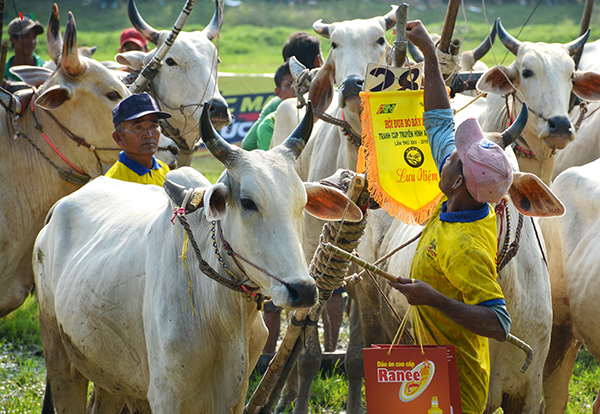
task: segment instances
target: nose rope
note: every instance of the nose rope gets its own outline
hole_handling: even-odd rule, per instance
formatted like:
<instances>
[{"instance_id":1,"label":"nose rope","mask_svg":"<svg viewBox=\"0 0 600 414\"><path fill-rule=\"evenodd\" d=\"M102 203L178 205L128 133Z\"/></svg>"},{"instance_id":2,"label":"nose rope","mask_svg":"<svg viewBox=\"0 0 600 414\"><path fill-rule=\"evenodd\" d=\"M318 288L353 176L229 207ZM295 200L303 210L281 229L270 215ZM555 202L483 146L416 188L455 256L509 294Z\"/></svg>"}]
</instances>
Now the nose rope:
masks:
<instances>
[{"instance_id":1,"label":"nose rope","mask_svg":"<svg viewBox=\"0 0 600 414\"><path fill-rule=\"evenodd\" d=\"M234 261L242 273L249 279L250 279L240 264L237 259L241 260L268 276L290 289L291 287L288 283L271 273L257 265L253 263L241 255L235 252L232 248L230 244L226 241L224 237L220 220L216 222L219 233L219 237L221 238L221 242L225 250L229 256L231 256Z\"/></svg>"}]
</instances>

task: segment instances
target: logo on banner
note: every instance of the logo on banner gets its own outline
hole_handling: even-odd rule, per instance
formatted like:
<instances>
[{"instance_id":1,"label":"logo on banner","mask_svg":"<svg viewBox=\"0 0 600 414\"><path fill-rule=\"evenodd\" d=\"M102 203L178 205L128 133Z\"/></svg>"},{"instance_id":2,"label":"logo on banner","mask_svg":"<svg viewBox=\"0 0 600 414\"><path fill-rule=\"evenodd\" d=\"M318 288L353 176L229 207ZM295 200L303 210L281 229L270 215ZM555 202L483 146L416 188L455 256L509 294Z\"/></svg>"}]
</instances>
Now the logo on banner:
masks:
<instances>
[{"instance_id":1,"label":"logo on banner","mask_svg":"<svg viewBox=\"0 0 600 414\"><path fill-rule=\"evenodd\" d=\"M393 113L396 106L396 104L381 104L377 112L377 114L388 114Z\"/></svg>"},{"instance_id":2,"label":"logo on banner","mask_svg":"<svg viewBox=\"0 0 600 414\"><path fill-rule=\"evenodd\" d=\"M408 165L414 168L418 168L422 165L424 161L424 157L423 153L419 148L415 147L408 147L404 153L404 159Z\"/></svg>"},{"instance_id":3,"label":"logo on banner","mask_svg":"<svg viewBox=\"0 0 600 414\"><path fill-rule=\"evenodd\" d=\"M435 371L435 364L431 361L423 361L413 369L413 380L404 382L400 388L399 395L400 401L407 402L414 400L424 392L432 381Z\"/></svg>"}]
</instances>

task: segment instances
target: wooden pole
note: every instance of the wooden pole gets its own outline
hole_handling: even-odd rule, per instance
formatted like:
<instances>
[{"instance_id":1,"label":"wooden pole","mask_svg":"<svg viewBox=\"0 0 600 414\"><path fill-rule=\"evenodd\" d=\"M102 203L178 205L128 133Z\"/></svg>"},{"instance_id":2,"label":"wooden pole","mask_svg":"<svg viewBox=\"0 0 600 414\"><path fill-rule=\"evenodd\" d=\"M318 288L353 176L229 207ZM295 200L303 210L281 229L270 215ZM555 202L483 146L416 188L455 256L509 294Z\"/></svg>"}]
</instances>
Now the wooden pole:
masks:
<instances>
[{"instance_id":1,"label":"wooden pole","mask_svg":"<svg viewBox=\"0 0 600 414\"><path fill-rule=\"evenodd\" d=\"M407 48L406 29L408 6L410 6L406 3L402 3L396 10L396 39L394 43L394 49L395 53L394 66L399 67L403 67L406 60Z\"/></svg>"},{"instance_id":2,"label":"wooden pole","mask_svg":"<svg viewBox=\"0 0 600 414\"><path fill-rule=\"evenodd\" d=\"M439 48L441 52L448 53L449 47L451 40L460 4L460 0L449 0L447 11L444 24L440 41Z\"/></svg>"}]
</instances>

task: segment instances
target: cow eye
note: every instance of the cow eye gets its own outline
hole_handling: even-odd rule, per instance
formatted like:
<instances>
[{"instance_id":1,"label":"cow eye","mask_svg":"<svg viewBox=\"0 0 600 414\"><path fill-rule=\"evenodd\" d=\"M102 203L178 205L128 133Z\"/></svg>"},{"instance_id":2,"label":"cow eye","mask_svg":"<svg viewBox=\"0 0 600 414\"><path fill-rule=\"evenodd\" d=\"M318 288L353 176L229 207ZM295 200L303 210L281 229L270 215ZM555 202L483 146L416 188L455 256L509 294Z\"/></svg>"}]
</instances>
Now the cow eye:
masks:
<instances>
[{"instance_id":1,"label":"cow eye","mask_svg":"<svg viewBox=\"0 0 600 414\"><path fill-rule=\"evenodd\" d=\"M246 210L253 211L258 211L258 207L256 205L251 199L247 198L243 198L241 199L241 203L242 207Z\"/></svg>"},{"instance_id":2,"label":"cow eye","mask_svg":"<svg viewBox=\"0 0 600 414\"><path fill-rule=\"evenodd\" d=\"M112 91L108 93L107 92L106 96L109 100L114 101L119 101L123 98L121 96L118 92L114 91Z\"/></svg>"},{"instance_id":3,"label":"cow eye","mask_svg":"<svg viewBox=\"0 0 600 414\"><path fill-rule=\"evenodd\" d=\"M336 49L338 47L337 43L333 42L331 44L331 48L334 49Z\"/></svg>"},{"instance_id":4,"label":"cow eye","mask_svg":"<svg viewBox=\"0 0 600 414\"><path fill-rule=\"evenodd\" d=\"M166 59L166 61L167 65L172 66L176 66L177 64L177 62L171 58L170 57Z\"/></svg>"},{"instance_id":5,"label":"cow eye","mask_svg":"<svg viewBox=\"0 0 600 414\"><path fill-rule=\"evenodd\" d=\"M523 79L524 78L529 78L533 76L533 71L529 69L524 69L522 72Z\"/></svg>"},{"instance_id":6,"label":"cow eye","mask_svg":"<svg viewBox=\"0 0 600 414\"><path fill-rule=\"evenodd\" d=\"M385 43L385 39L384 37L380 37L377 41L377 44L382 45L386 44Z\"/></svg>"}]
</instances>

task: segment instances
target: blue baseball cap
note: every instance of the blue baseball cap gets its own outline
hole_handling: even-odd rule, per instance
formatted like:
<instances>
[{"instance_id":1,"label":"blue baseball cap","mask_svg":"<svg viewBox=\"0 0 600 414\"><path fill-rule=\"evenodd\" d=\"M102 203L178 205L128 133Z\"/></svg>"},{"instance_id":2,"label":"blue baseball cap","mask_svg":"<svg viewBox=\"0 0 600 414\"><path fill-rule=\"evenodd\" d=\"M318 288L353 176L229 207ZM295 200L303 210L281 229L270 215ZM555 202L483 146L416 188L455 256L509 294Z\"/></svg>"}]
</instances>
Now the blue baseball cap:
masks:
<instances>
[{"instance_id":1,"label":"blue baseball cap","mask_svg":"<svg viewBox=\"0 0 600 414\"><path fill-rule=\"evenodd\" d=\"M170 118L172 114L160 110L155 100L147 93L140 93L138 94L134 94L122 100L112 111L113 119L113 123L116 128L121 122L136 119L146 115L156 113L159 118Z\"/></svg>"}]
</instances>

